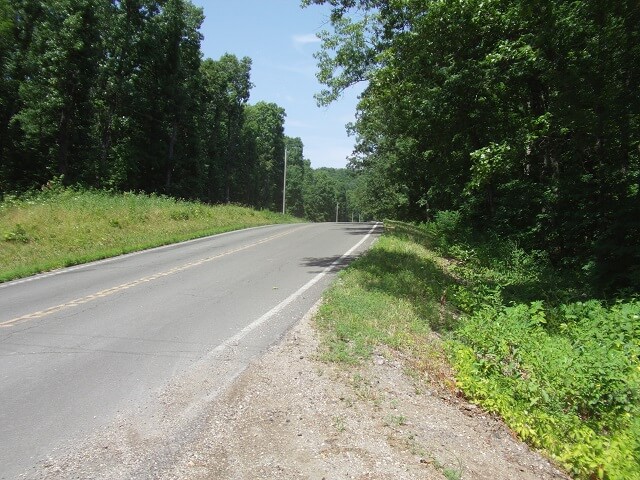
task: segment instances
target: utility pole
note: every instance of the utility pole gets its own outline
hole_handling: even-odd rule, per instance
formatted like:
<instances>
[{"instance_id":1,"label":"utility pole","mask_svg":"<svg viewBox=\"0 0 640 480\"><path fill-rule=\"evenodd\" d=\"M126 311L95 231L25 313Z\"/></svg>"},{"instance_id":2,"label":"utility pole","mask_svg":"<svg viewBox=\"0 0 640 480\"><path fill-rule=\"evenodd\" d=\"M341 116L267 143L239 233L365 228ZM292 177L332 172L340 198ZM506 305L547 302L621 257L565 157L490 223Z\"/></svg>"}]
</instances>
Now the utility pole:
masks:
<instances>
[{"instance_id":1,"label":"utility pole","mask_svg":"<svg viewBox=\"0 0 640 480\"><path fill-rule=\"evenodd\" d=\"M285 147L284 168L283 190L282 210L282 214L284 215L286 210L286 187L287 165L287 148Z\"/></svg>"},{"instance_id":2,"label":"utility pole","mask_svg":"<svg viewBox=\"0 0 640 480\"><path fill-rule=\"evenodd\" d=\"M339 204L337 201L336 206L336 223L338 223L338 218L339 208Z\"/></svg>"}]
</instances>

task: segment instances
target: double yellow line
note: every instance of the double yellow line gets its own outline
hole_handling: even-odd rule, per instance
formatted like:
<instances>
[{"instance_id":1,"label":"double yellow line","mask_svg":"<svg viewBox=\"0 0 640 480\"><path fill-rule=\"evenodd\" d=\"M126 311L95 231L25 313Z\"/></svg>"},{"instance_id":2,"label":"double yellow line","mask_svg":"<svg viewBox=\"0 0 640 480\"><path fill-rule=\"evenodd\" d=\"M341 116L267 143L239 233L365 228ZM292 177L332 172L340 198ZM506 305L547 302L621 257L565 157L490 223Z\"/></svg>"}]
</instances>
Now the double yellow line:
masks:
<instances>
[{"instance_id":1,"label":"double yellow line","mask_svg":"<svg viewBox=\"0 0 640 480\"><path fill-rule=\"evenodd\" d=\"M300 227L265 238L256 242L223 252L213 256L203 258L177 267L116 286L79 298L42 310L17 317L0 323L0 328L6 328L15 326L30 320L42 318L52 314L88 303L97 299L104 298L137 286L143 284L187 270L213 261L218 259L271 241L283 237L308 226L308 225Z\"/></svg>"}]
</instances>

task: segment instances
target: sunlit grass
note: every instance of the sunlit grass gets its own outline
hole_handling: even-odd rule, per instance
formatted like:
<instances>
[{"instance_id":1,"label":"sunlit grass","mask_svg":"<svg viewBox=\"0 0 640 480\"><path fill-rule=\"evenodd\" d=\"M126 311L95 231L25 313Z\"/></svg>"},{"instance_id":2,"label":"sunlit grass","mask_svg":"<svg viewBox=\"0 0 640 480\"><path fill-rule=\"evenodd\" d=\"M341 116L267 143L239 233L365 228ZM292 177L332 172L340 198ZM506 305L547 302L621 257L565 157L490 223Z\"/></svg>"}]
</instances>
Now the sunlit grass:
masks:
<instances>
[{"instance_id":1,"label":"sunlit grass","mask_svg":"<svg viewBox=\"0 0 640 480\"><path fill-rule=\"evenodd\" d=\"M441 307L439 300L453 280L439 265L439 259L432 252L420 245L404 241L394 236L382 236L367 254L353 263L326 294L317 316L316 321L323 338L322 353L325 360L350 364L358 363L369 357L376 347L382 345L402 353L408 360L412 368L445 385L450 385L451 376L448 364L441 344L434 332L451 322L451 314Z\"/></svg>"},{"instance_id":2,"label":"sunlit grass","mask_svg":"<svg viewBox=\"0 0 640 480\"><path fill-rule=\"evenodd\" d=\"M0 204L0 282L44 271L153 247L233 230L270 224L295 222L294 218L267 211L258 211L235 205L209 206L195 202L180 201L165 197L130 194L112 194L94 191L76 191L71 189L44 193L20 199L9 198Z\"/></svg>"}]
</instances>

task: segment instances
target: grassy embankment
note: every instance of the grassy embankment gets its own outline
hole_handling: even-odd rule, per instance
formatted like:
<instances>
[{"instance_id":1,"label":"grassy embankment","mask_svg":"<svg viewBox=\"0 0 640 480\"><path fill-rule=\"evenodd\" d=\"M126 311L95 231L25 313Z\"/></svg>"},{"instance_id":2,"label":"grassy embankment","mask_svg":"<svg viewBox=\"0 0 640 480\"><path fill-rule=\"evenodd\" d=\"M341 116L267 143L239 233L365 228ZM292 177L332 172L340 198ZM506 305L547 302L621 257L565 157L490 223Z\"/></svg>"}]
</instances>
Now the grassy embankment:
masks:
<instances>
[{"instance_id":1,"label":"grassy embankment","mask_svg":"<svg viewBox=\"0 0 640 480\"><path fill-rule=\"evenodd\" d=\"M6 198L0 205L0 282L62 267L73 265L130 252L228 231L269 224L295 222L294 218L266 211L258 211L234 205L210 206L199 203L175 200L165 197L130 194L110 194L105 192L55 188L20 198Z\"/></svg>"},{"instance_id":2,"label":"grassy embankment","mask_svg":"<svg viewBox=\"0 0 640 480\"><path fill-rule=\"evenodd\" d=\"M329 292L316 320L323 336L323 355L330 361L356 363L366 359L377 345L386 345L403 353L413 373L423 373L463 392L472 401L502 416L510 427L529 444L543 450L577 479L640 480L640 304L637 297L608 302L585 299L579 279L565 277L553 270L542 255L523 252L517 246L498 241L476 242L455 240L455 220L445 214L437 221L421 227L386 221L386 233L367 255L352 264ZM447 377L447 362L452 365L456 380Z\"/></svg>"}]
</instances>

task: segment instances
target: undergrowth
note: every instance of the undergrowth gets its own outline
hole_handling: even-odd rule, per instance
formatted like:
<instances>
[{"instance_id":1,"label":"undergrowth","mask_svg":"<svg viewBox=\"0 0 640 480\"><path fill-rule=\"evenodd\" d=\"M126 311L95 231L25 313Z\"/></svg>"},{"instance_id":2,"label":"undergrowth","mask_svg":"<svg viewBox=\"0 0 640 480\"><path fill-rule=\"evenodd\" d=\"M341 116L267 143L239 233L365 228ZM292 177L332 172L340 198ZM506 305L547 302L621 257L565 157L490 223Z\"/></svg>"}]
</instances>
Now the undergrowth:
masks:
<instances>
[{"instance_id":1,"label":"undergrowth","mask_svg":"<svg viewBox=\"0 0 640 480\"><path fill-rule=\"evenodd\" d=\"M640 480L640 300L632 295L617 299L596 300L581 277L555 270L543 253L525 251L516 244L498 239L469 240L456 213L444 212L432 223L419 226L385 221L385 234L371 250L345 271L327 295L317 320L323 334L325 359L358 363L382 343L404 353L417 369L446 382L447 374L441 342L434 339L433 331L445 338L444 347L455 373L456 385L469 399L502 416L508 424L525 442L545 451L577 479Z\"/></svg>"},{"instance_id":2,"label":"undergrowth","mask_svg":"<svg viewBox=\"0 0 640 480\"><path fill-rule=\"evenodd\" d=\"M6 196L0 204L0 282L44 271L213 234L255 226L296 221L291 217L265 211L258 211L235 205L212 206L160 196L128 193L114 194L102 191L77 190L53 184L43 190L17 197Z\"/></svg>"}]
</instances>

